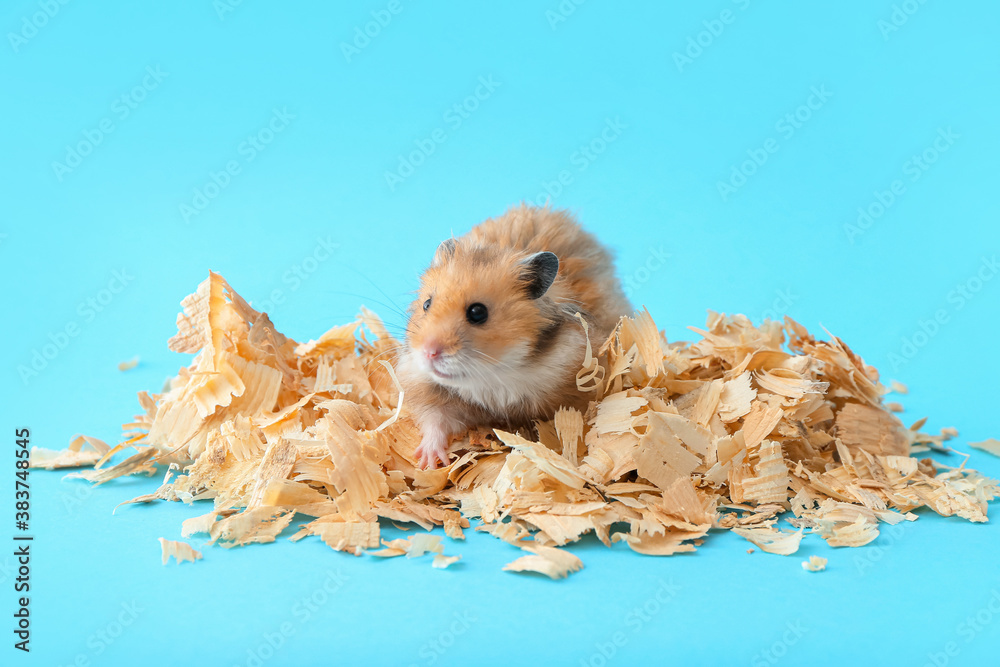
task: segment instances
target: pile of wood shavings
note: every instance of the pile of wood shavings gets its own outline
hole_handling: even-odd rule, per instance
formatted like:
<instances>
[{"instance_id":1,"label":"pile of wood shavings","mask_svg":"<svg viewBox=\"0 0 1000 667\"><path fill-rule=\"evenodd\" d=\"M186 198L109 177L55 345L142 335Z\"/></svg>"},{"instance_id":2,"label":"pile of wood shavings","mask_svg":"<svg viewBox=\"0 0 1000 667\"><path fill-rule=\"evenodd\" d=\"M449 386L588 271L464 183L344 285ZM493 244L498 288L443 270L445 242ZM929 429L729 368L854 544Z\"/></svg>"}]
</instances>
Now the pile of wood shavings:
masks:
<instances>
[{"instance_id":1,"label":"pile of wood shavings","mask_svg":"<svg viewBox=\"0 0 1000 667\"><path fill-rule=\"evenodd\" d=\"M592 532L606 545L621 541L641 554L664 555L694 551L711 529L731 529L766 552L795 554L806 528L834 546L861 546L878 537L880 524L917 519L912 510L925 506L942 515L986 522L988 502L1000 494L997 483L964 466L950 468L910 454L944 447L953 430L934 436L919 432L922 421L908 429L885 407L877 373L838 339L818 341L792 319L755 326L744 316L711 315L698 343L668 343L645 311L623 320L608 340L588 348L577 385L593 397L586 415L568 408L537 426L537 434L472 431L452 445L452 465L438 470L418 470L414 453L420 438L387 358L398 345L374 315L364 309L357 322L335 328L302 345L277 332L266 314L255 311L214 272L183 304L169 349L197 355L159 394L139 393L143 413L125 427L125 441L113 449L93 438L78 438L64 452L34 451L33 464L50 468L97 464L77 476L99 484L123 475L155 472L154 463L171 464L158 492L128 502L213 500L214 510L183 523L182 536L204 533L224 547L274 541L297 514L312 517L291 539L317 536L335 550L391 556L435 553L438 568L455 561L418 534L407 540L381 541L379 518L430 530L439 525L454 540L471 524L527 552L503 569L562 577L583 567L579 558L560 548ZM138 453L113 466L105 467L112 455L129 447ZM785 516L797 530L781 531L775 525Z\"/></svg>"}]
</instances>

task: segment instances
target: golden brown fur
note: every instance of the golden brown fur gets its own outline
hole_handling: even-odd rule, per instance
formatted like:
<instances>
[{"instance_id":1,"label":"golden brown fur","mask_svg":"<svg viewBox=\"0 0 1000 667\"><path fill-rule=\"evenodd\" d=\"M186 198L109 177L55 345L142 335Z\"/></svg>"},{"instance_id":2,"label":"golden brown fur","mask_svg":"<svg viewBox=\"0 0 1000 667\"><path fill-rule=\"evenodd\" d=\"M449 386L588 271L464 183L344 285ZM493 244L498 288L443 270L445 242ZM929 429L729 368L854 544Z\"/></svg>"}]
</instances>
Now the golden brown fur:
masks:
<instances>
[{"instance_id":1,"label":"golden brown fur","mask_svg":"<svg viewBox=\"0 0 1000 667\"><path fill-rule=\"evenodd\" d=\"M407 333L407 347L400 359L400 376L406 391L406 403L423 430L422 462L444 461L443 449L450 437L472 426L515 428L531 425L534 420L550 418L561 405L586 406L587 398L576 389L575 378L583 360L585 340L575 313L579 312L588 320L594 341L601 341L631 308L615 276L611 254L565 212L521 206L480 224L464 236L441 245L432 264L423 275L417 299L413 302ZM533 299L530 288L535 275L525 268L535 254L546 250L558 256L558 273L542 296ZM489 317L482 325L468 322L466 312L473 302L487 306ZM422 354L430 347L441 352L430 362ZM449 371L447 377L436 373L437 368ZM422 304L431 299L426 313Z\"/></svg>"}]
</instances>

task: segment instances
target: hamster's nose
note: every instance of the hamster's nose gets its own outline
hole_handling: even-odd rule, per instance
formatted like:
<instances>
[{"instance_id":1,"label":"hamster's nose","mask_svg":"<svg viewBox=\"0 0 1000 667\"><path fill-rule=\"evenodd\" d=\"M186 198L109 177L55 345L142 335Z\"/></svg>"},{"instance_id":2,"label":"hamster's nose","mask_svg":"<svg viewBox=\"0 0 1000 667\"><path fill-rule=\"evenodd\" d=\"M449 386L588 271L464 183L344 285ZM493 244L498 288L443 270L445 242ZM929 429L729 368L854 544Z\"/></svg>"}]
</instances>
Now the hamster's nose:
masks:
<instances>
[{"instance_id":1,"label":"hamster's nose","mask_svg":"<svg viewBox=\"0 0 1000 667\"><path fill-rule=\"evenodd\" d=\"M423 347L424 353L427 358L432 360L437 358L443 353L443 347L440 342L431 340L425 343Z\"/></svg>"}]
</instances>

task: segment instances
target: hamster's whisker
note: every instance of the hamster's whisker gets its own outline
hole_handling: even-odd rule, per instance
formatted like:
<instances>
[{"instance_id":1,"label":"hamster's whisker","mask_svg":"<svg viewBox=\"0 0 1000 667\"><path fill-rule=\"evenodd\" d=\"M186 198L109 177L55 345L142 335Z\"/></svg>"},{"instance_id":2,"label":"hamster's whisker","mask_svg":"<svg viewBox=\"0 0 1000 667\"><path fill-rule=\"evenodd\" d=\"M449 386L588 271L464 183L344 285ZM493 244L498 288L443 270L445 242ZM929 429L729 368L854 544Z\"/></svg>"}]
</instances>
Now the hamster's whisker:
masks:
<instances>
[{"instance_id":1,"label":"hamster's whisker","mask_svg":"<svg viewBox=\"0 0 1000 667\"><path fill-rule=\"evenodd\" d=\"M478 354L495 363L496 365L501 366L510 370L514 370L513 366L479 350L473 350Z\"/></svg>"},{"instance_id":2,"label":"hamster's whisker","mask_svg":"<svg viewBox=\"0 0 1000 667\"><path fill-rule=\"evenodd\" d=\"M560 303L572 303L582 308L583 304L582 302L576 299L572 299L567 297L563 297L553 300Z\"/></svg>"},{"instance_id":3,"label":"hamster's whisker","mask_svg":"<svg viewBox=\"0 0 1000 667\"><path fill-rule=\"evenodd\" d=\"M483 382L487 384L500 381L500 378L493 371L477 363L469 364L471 368Z\"/></svg>"},{"instance_id":4,"label":"hamster's whisker","mask_svg":"<svg viewBox=\"0 0 1000 667\"><path fill-rule=\"evenodd\" d=\"M361 277L371 284L377 290L391 303L394 310L405 317L405 315L400 308L390 296L386 293L372 280L368 276L348 265L341 264L341 266L353 272Z\"/></svg>"},{"instance_id":5,"label":"hamster's whisker","mask_svg":"<svg viewBox=\"0 0 1000 667\"><path fill-rule=\"evenodd\" d=\"M355 297L382 306L405 319L409 316L401 310L395 305L388 304L382 301L372 298L369 296L350 292L334 290L323 290L326 292L332 294L336 294Z\"/></svg>"},{"instance_id":6,"label":"hamster's whisker","mask_svg":"<svg viewBox=\"0 0 1000 667\"><path fill-rule=\"evenodd\" d=\"M367 372L369 366L378 361L384 356L389 354L393 354L401 350L405 349L405 345L398 345L383 351L375 355L370 361L365 364L364 369Z\"/></svg>"}]
</instances>

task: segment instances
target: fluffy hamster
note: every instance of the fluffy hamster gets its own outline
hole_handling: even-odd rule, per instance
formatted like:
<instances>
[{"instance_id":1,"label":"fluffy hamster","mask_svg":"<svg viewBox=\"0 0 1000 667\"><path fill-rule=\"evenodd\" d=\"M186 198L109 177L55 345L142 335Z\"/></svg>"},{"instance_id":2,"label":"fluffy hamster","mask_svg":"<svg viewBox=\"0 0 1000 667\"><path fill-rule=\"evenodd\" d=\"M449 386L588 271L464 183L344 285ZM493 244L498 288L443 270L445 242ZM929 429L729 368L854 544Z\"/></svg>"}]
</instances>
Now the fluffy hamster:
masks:
<instances>
[{"instance_id":1,"label":"fluffy hamster","mask_svg":"<svg viewBox=\"0 0 1000 667\"><path fill-rule=\"evenodd\" d=\"M430 266L423 275L417 297L411 305L405 343L397 364L407 403L421 430L422 440L417 452L422 467L448 464L447 449L451 438L474 426L514 430L551 417L561 405L586 409L587 397L577 390L575 377L583 362L586 339L575 313L580 312L589 324L593 341L603 341L622 316L633 312L615 274L611 253L564 212L521 205L480 224L464 236L441 243Z\"/></svg>"}]
</instances>

